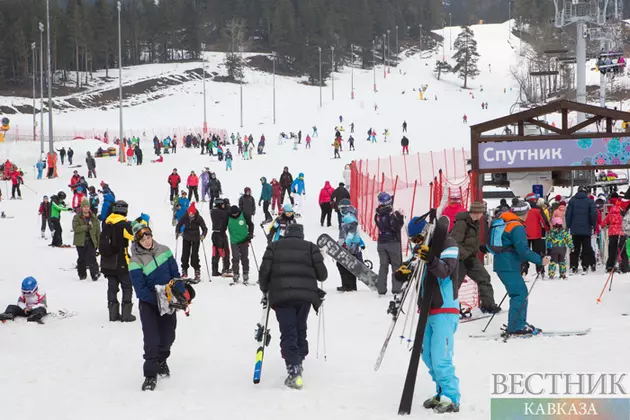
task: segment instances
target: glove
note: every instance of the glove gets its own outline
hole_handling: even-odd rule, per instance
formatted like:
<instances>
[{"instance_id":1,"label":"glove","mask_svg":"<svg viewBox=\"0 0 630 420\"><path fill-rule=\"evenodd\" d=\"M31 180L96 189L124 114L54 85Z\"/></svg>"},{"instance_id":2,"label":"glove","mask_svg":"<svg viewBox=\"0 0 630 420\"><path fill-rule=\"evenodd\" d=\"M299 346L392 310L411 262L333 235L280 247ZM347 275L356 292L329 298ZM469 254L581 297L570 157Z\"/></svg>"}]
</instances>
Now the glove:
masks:
<instances>
[{"instance_id":1,"label":"glove","mask_svg":"<svg viewBox=\"0 0 630 420\"><path fill-rule=\"evenodd\" d=\"M487 246L485 245L480 245L479 247L479 251L484 254L487 254L488 252Z\"/></svg>"},{"instance_id":2,"label":"glove","mask_svg":"<svg viewBox=\"0 0 630 420\"><path fill-rule=\"evenodd\" d=\"M428 245L422 245L419 250L418 254L420 258L420 259L428 263L432 261L429 261L435 258L435 256L431 254L430 255L430 250Z\"/></svg>"},{"instance_id":3,"label":"glove","mask_svg":"<svg viewBox=\"0 0 630 420\"><path fill-rule=\"evenodd\" d=\"M205 235L203 235L200 237L200 241L204 241L205 237Z\"/></svg>"},{"instance_id":4,"label":"glove","mask_svg":"<svg viewBox=\"0 0 630 420\"><path fill-rule=\"evenodd\" d=\"M268 302L267 295L265 294L264 293L260 302L264 309L265 307L266 309Z\"/></svg>"},{"instance_id":5,"label":"glove","mask_svg":"<svg viewBox=\"0 0 630 420\"><path fill-rule=\"evenodd\" d=\"M248 235L246 239L247 242L251 241L254 237L255 236L251 233L249 234Z\"/></svg>"},{"instance_id":6,"label":"glove","mask_svg":"<svg viewBox=\"0 0 630 420\"><path fill-rule=\"evenodd\" d=\"M394 276L397 280L403 282L409 280L409 276L410 276L412 272L410 268L405 264L401 266L395 271Z\"/></svg>"}]
</instances>

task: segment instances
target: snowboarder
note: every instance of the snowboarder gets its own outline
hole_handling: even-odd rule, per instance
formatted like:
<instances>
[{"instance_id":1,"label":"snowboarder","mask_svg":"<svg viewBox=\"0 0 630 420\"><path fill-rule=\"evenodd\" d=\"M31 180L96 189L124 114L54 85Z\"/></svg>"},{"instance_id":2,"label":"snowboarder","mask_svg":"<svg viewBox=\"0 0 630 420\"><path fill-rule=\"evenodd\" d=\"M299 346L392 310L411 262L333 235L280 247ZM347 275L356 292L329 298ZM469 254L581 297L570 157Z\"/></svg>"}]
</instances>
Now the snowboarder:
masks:
<instances>
[{"instance_id":1,"label":"snowboarder","mask_svg":"<svg viewBox=\"0 0 630 420\"><path fill-rule=\"evenodd\" d=\"M270 243L276 241L285 235L286 229L289 225L296 223L296 222L292 206L288 203L283 205L282 212L275 220L272 225L267 235L267 242Z\"/></svg>"},{"instance_id":2,"label":"snowboarder","mask_svg":"<svg viewBox=\"0 0 630 420\"><path fill-rule=\"evenodd\" d=\"M62 229L60 221L61 211L72 211L72 209L66 207L63 201L66 197L66 195L62 190L56 195L51 196L51 207L50 224L52 228L53 234L51 246L56 247L63 247L62 238Z\"/></svg>"},{"instance_id":3,"label":"snowboarder","mask_svg":"<svg viewBox=\"0 0 630 420\"><path fill-rule=\"evenodd\" d=\"M51 204L49 200L48 196L43 196L43 200L40 204L38 213L41 218L41 237L45 239L45 231L47 226L52 233L52 229L49 224L50 222L49 220L51 216Z\"/></svg>"},{"instance_id":4,"label":"snowboarder","mask_svg":"<svg viewBox=\"0 0 630 420\"><path fill-rule=\"evenodd\" d=\"M573 249L573 244L571 236L568 231L564 230L562 219L558 218L554 218L551 223L552 227L545 240L548 254L551 260L548 269L548 279L554 279L557 267L559 266L559 273L560 279L566 279L566 254L567 248ZM606 264L606 270L609 271L615 268L617 256L616 241L619 237L611 238L609 244L609 259ZM613 253L610 252L614 245ZM612 262L610 257L614 255Z\"/></svg>"},{"instance_id":5,"label":"snowboarder","mask_svg":"<svg viewBox=\"0 0 630 420\"><path fill-rule=\"evenodd\" d=\"M267 178L263 177L260 179L262 187L261 193L258 204L260 207L262 203L263 210L265 217L264 223L268 223L273 220L271 215L269 211L269 207L271 203L273 192L272 186L267 182Z\"/></svg>"},{"instance_id":6,"label":"snowboarder","mask_svg":"<svg viewBox=\"0 0 630 420\"><path fill-rule=\"evenodd\" d=\"M409 148L408 150L409 144L409 139L405 136L403 136L401 140L402 152L403 156L405 154L409 155Z\"/></svg>"},{"instance_id":7,"label":"snowboarder","mask_svg":"<svg viewBox=\"0 0 630 420\"><path fill-rule=\"evenodd\" d=\"M303 196L305 196L305 191L304 174L299 172L298 178L294 180L291 186L291 192L295 194L294 199L292 202L294 206L294 210L299 208L301 205L303 200Z\"/></svg>"},{"instance_id":8,"label":"snowboarder","mask_svg":"<svg viewBox=\"0 0 630 420\"><path fill-rule=\"evenodd\" d=\"M379 264L380 264L377 288L380 295L385 295L387 292L387 278L390 265L392 269L392 294L398 294L401 290L401 282L394 277L394 272L399 268L402 263L401 236L401 230L404 225L404 216L398 211L392 211L393 197L385 191L378 194L378 206L375 211L374 221L378 230L378 242L377 249L379 256Z\"/></svg>"},{"instance_id":9,"label":"snowboarder","mask_svg":"<svg viewBox=\"0 0 630 420\"><path fill-rule=\"evenodd\" d=\"M194 281L199 283L201 274L200 267L199 251L200 245L207 235L208 231L204 219L199 213L196 208L195 203L192 203L187 210L187 216L181 218L176 227L176 241L181 235L183 238L181 264L183 278L188 278L188 273L189 261L194 270Z\"/></svg>"},{"instance_id":10,"label":"snowboarder","mask_svg":"<svg viewBox=\"0 0 630 420\"><path fill-rule=\"evenodd\" d=\"M178 197L179 191L179 185L181 182L181 178L178 173L176 168L174 168L172 172L169 176L167 181L170 187L170 202L173 202L174 198Z\"/></svg>"},{"instance_id":11,"label":"snowboarder","mask_svg":"<svg viewBox=\"0 0 630 420\"><path fill-rule=\"evenodd\" d=\"M332 203L332 196L335 191L331 186L329 181L326 181L324 187L320 190L319 199L319 204L321 211L320 222L320 226L324 227L324 220L327 219L327 227L331 227Z\"/></svg>"},{"instance_id":12,"label":"snowboarder","mask_svg":"<svg viewBox=\"0 0 630 420\"><path fill-rule=\"evenodd\" d=\"M365 246L358 231L358 221L356 217L357 211L354 207L348 206L344 211L340 228L339 237L339 242L352 255L363 263L362 250ZM349 292L357 290L356 276L337 262L337 266L341 279L341 286L337 288L337 291L344 292Z\"/></svg>"},{"instance_id":13,"label":"snowboarder","mask_svg":"<svg viewBox=\"0 0 630 420\"><path fill-rule=\"evenodd\" d=\"M189 195L191 202L193 199L193 194L196 202L200 201L199 200L198 189L199 182L199 179L195 172L196 171L192 171L187 179L188 197Z\"/></svg>"},{"instance_id":14,"label":"snowboarder","mask_svg":"<svg viewBox=\"0 0 630 420\"><path fill-rule=\"evenodd\" d=\"M40 322L43 317L47 315L47 302L46 293L39 289L38 284L36 279L32 277L27 277L22 281L21 288L21 294L17 301L17 305L8 305L4 312L0 314L0 321L12 320L16 317L26 317L28 322Z\"/></svg>"},{"instance_id":15,"label":"snowboarder","mask_svg":"<svg viewBox=\"0 0 630 420\"><path fill-rule=\"evenodd\" d=\"M245 186L244 191L244 195L240 196L238 205L240 210L244 213L246 217L252 220L256 210L256 203L254 199L251 194L251 188Z\"/></svg>"},{"instance_id":16,"label":"snowboarder","mask_svg":"<svg viewBox=\"0 0 630 420\"><path fill-rule=\"evenodd\" d=\"M233 283L237 283L240 279L241 265L242 263L243 283L248 285L249 279L249 260L248 255L250 242L253 238L253 233L254 227L251 219L244 214L237 206L231 206L228 222L228 229L230 240L232 257Z\"/></svg>"},{"instance_id":17,"label":"snowboarder","mask_svg":"<svg viewBox=\"0 0 630 420\"><path fill-rule=\"evenodd\" d=\"M281 351L285 362L288 375L285 381L287 387L299 389L303 386L302 375L303 371L302 364L308 352L307 331L307 321L311 304L317 313L322 304L324 292L319 289L317 282L327 280L328 273L318 246L304 239L303 225L295 224L288 228L285 236L282 240L269 244L265 252L259 274L260 289L263 293L265 301L275 310L281 333Z\"/></svg>"},{"instance_id":18,"label":"snowboarder","mask_svg":"<svg viewBox=\"0 0 630 420\"><path fill-rule=\"evenodd\" d=\"M89 268L90 274L93 281L97 281L100 276L99 267L96 258L96 251L99 245L101 232L99 223L96 215L91 212L89 200L85 197L81 203L80 211L75 214L72 223L74 238L73 243L76 248L78 257L77 260L77 272L80 280L85 280L87 277L87 269Z\"/></svg>"},{"instance_id":19,"label":"snowboarder","mask_svg":"<svg viewBox=\"0 0 630 420\"><path fill-rule=\"evenodd\" d=\"M229 249L229 244L227 234L229 211L226 207L225 199L217 198L214 203L215 207L210 212L212 224L212 264L212 277L227 276L230 272ZM219 260L222 259L223 271L219 273Z\"/></svg>"},{"instance_id":20,"label":"snowboarder","mask_svg":"<svg viewBox=\"0 0 630 420\"><path fill-rule=\"evenodd\" d=\"M285 193L288 193L288 197L292 205L294 202L291 192L293 182L293 178L287 167L285 166L279 180L281 187L282 187L280 203L281 205L284 203Z\"/></svg>"}]
</instances>

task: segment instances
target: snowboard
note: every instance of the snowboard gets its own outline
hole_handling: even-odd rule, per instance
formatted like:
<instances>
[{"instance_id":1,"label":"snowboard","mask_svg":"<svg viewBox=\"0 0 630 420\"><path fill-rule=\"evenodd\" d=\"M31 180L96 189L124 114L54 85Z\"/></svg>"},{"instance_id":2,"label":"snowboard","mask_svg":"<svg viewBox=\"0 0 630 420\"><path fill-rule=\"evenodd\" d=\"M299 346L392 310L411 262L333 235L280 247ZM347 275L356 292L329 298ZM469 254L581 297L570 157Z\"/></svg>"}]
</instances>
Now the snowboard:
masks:
<instances>
[{"instance_id":1,"label":"snowboard","mask_svg":"<svg viewBox=\"0 0 630 420\"><path fill-rule=\"evenodd\" d=\"M378 275L371 270L362 262L355 257L345 248L340 245L331 237L327 234L321 234L317 240L317 244L324 252L354 275L369 288L374 291L378 280Z\"/></svg>"},{"instance_id":2,"label":"snowboard","mask_svg":"<svg viewBox=\"0 0 630 420\"><path fill-rule=\"evenodd\" d=\"M579 336L583 336L588 334L591 330L589 327L588 329L578 330L555 331L553 330L548 331L544 330L536 334L522 335L510 334L509 337L511 339L524 339L534 337L558 337ZM491 340L503 340L505 337L503 333L497 333L495 334L472 334L468 336L471 338L477 338Z\"/></svg>"},{"instance_id":3,"label":"snowboard","mask_svg":"<svg viewBox=\"0 0 630 420\"><path fill-rule=\"evenodd\" d=\"M422 281L419 317L409 364L398 412L399 415L407 415L411 413L418 368L422 351L422 347L426 325L428 320L432 296L438 281L437 277L427 269ZM429 244L430 248L430 253L435 256L439 256L443 250L445 241L447 237L450 221L445 215L438 219Z\"/></svg>"}]
</instances>

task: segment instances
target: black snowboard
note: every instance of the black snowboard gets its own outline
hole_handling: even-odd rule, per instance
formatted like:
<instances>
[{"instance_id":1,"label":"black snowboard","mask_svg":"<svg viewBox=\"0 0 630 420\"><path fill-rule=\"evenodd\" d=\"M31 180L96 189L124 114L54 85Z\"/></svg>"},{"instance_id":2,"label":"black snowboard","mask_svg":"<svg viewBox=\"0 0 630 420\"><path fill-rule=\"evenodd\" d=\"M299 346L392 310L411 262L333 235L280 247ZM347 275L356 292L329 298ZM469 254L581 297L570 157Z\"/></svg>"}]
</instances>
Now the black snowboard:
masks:
<instances>
[{"instance_id":1,"label":"black snowboard","mask_svg":"<svg viewBox=\"0 0 630 420\"><path fill-rule=\"evenodd\" d=\"M328 255L354 275L367 286L372 290L376 290L378 275L369 269L366 265L351 254L348 250L337 243L333 238L326 234L321 234L317 240L317 245Z\"/></svg>"},{"instance_id":2,"label":"black snowboard","mask_svg":"<svg viewBox=\"0 0 630 420\"><path fill-rule=\"evenodd\" d=\"M427 269L422 287L422 297L420 301L420 313L415 335L413 348L411 354L409 365L398 411L398 415L406 415L410 414L412 405L417 374L421 355L425 329L428 319L432 296L434 289L437 285L437 278ZM450 221L445 215L438 219L438 220L429 243L430 249L430 253L438 257L443 250L445 240L447 236Z\"/></svg>"}]
</instances>

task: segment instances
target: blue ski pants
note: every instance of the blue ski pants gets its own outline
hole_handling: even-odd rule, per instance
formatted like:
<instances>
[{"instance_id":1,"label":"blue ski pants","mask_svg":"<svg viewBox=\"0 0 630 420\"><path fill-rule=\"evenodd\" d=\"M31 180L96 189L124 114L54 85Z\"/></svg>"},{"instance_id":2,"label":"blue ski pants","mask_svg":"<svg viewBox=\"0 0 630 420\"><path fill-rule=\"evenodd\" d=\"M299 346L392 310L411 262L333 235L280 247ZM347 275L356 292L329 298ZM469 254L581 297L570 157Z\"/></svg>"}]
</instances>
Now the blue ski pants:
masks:
<instances>
[{"instance_id":1,"label":"blue ski pants","mask_svg":"<svg viewBox=\"0 0 630 420\"><path fill-rule=\"evenodd\" d=\"M520 330L526 327L527 311L528 307L527 298L528 290L521 273L514 271L507 271L503 272L497 271L497 274L504 285L510 298L510 305L508 319L507 331L512 332Z\"/></svg>"},{"instance_id":2,"label":"blue ski pants","mask_svg":"<svg viewBox=\"0 0 630 420\"><path fill-rule=\"evenodd\" d=\"M279 325L281 336L280 340L281 352L287 366L297 366L302 362L308 353L307 330L307 320L311 304L304 301L293 301L279 304L274 307Z\"/></svg>"},{"instance_id":3,"label":"blue ski pants","mask_svg":"<svg viewBox=\"0 0 630 420\"><path fill-rule=\"evenodd\" d=\"M454 404L459 404L461 396L459 385L459 380L455 374L455 368L453 364L454 342L454 333L456 332L459 321L459 314L437 314L429 316L425 330L423 345L422 359L429 369L429 373L436 384L436 395L449 397Z\"/></svg>"}]
</instances>

